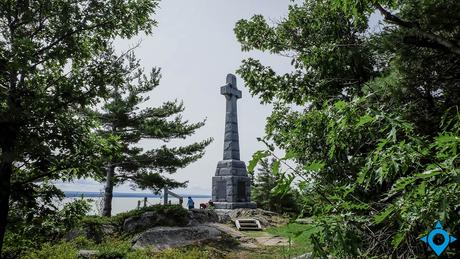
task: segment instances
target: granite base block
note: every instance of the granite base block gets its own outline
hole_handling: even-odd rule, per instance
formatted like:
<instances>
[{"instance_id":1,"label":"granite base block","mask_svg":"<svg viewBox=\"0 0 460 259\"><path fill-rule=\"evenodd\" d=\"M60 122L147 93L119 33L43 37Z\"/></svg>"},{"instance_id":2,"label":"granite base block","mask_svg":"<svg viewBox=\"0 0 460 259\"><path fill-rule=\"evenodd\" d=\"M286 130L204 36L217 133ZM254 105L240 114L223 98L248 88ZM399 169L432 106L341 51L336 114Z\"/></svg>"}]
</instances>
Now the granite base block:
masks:
<instances>
[{"instance_id":1,"label":"granite base block","mask_svg":"<svg viewBox=\"0 0 460 259\"><path fill-rule=\"evenodd\" d=\"M239 208L248 208L253 209L257 208L256 203L254 202L214 202L214 208L219 209L227 209L231 210Z\"/></svg>"}]
</instances>

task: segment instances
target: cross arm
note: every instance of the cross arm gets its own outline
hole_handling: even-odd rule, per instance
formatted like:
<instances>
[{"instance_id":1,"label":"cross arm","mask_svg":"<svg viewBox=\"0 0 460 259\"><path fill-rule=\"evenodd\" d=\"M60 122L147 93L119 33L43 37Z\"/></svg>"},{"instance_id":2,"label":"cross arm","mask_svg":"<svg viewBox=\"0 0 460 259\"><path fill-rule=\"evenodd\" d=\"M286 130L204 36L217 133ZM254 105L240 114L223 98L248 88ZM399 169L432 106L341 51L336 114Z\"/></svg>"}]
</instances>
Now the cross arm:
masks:
<instances>
[{"instance_id":1,"label":"cross arm","mask_svg":"<svg viewBox=\"0 0 460 259\"><path fill-rule=\"evenodd\" d=\"M242 96L242 92L240 90L233 88L231 84L227 84L227 85L221 87L221 94L227 96L234 96L238 99L240 99Z\"/></svg>"}]
</instances>

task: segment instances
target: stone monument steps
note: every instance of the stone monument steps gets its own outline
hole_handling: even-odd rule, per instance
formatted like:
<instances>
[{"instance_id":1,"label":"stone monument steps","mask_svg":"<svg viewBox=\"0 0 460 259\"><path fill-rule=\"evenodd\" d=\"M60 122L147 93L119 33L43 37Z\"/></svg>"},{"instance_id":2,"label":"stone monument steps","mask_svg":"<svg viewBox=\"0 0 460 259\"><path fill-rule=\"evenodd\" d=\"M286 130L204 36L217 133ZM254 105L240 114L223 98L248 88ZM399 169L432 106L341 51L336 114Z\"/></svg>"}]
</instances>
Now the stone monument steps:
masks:
<instances>
[{"instance_id":1,"label":"stone monument steps","mask_svg":"<svg viewBox=\"0 0 460 259\"><path fill-rule=\"evenodd\" d=\"M235 219L235 224L238 230L263 230L259 221L255 219L237 219L236 221Z\"/></svg>"}]
</instances>

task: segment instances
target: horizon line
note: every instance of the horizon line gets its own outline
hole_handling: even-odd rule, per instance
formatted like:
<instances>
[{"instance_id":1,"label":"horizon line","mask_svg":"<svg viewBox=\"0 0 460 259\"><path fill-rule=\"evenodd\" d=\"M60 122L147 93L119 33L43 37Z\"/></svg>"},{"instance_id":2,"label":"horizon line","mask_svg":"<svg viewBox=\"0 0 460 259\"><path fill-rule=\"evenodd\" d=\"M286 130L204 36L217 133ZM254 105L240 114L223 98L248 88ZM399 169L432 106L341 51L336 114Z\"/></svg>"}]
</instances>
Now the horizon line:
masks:
<instances>
[{"instance_id":1,"label":"horizon line","mask_svg":"<svg viewBox=\"0 0 460 259\"><path fill-rule=\"evenodd\" d=\"M103 197L103 192L99 192L79 191L63 191L66 197L70 198L71 197ZM162 194L147 193L125 192L113 192L113 197L148 197L155 198L162 197ZM208 194L185 194L181 193L177 195L179 195L183 197L189 197L187 196L198 198L207 198L212 196Z\"/></svg>"}]
</instances>

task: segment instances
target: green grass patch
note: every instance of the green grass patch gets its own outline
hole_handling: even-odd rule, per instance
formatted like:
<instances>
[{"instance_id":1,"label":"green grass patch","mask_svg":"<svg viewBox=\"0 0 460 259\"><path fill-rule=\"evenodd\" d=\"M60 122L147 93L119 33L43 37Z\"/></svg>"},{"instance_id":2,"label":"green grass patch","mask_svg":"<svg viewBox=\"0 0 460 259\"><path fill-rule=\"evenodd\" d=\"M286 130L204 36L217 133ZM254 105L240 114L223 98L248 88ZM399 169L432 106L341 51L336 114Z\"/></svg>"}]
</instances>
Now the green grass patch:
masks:
<instances>
[{"instance_id":1,"label":"green grass patch","mask_svg":"<svg viewBox=\"0 0 460 259\"><path fill-rule=\"evenodd\" d=\"M264 246L260 247L251 249L247 249L239 251L236 250L232 252L227 254L224 258L233 259L255 259L255 258L259 259L288 258L293 258L300 255L304 254L308 251L299 247L291 246L293 247L279 246Z\"/></svg>"},{"instance_id":2,"label":"green grass patch","mask_svg":"<svg viewBox=\"0 0 460 259\"><path fill-rule=\"evenodd\" d=\"M321 230L316 226L311 224L290 223L285 225L276 227L269 228L265 231L275 236L279 236L288 238L291 244L290 248L294 251L304 253L312 251L311 235Z\"/></svg>"}]
</instances>

